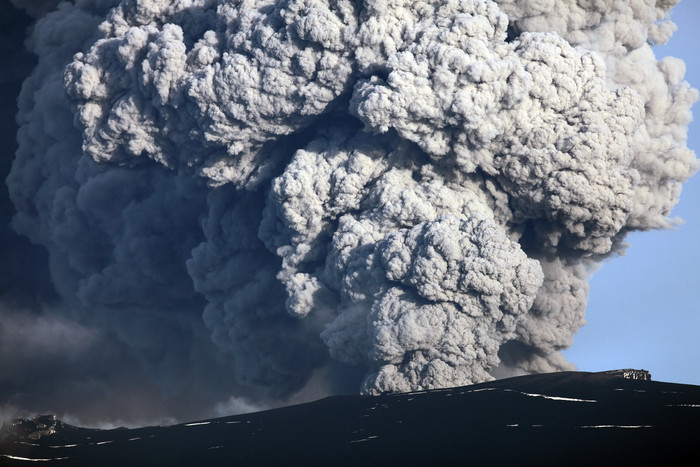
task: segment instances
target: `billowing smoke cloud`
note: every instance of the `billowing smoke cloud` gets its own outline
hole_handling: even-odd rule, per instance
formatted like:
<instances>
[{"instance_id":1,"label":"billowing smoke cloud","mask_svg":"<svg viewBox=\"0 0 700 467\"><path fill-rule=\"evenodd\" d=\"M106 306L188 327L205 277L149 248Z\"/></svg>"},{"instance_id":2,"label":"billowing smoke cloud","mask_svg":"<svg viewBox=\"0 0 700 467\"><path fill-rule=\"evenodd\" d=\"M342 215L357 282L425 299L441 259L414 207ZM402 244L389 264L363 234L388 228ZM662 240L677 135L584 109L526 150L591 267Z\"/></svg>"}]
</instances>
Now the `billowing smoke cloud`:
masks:
<instances>
[{"instance_id":1,"label":"billowing smoke cloud","mask_svg":"<svg viewBox=\"0 0 700 467\"><path fill-rule=\"evenodd\" d=\"M105 335L115 352L101 358L125 369L137 364L149 386L165 394L162 414L178 417L231 405L270 404L332 392L382 392L437 388L483 381L497 375L571 368L561 355L584 320L588 272L603 259L622 250L627 232L667 227L682 184L697 168L696 158L684 142L695 92L683 81L684 65L679 59L656 60L650 46L666 41L675 27L665 18L674 1L614 2L484 0L364 2L342 0L233 1L79 0L41 7L28 45L39 61L19 94L18 148L7 183L16 210L13 229L45 248L58 305L39 317L36 326L51 326L49 343L72 331L83 344L61 350L67 355L85 354ZM6 326L27 329L28 323L9 311L3 318Z\"/></svg>"}]
</instances>

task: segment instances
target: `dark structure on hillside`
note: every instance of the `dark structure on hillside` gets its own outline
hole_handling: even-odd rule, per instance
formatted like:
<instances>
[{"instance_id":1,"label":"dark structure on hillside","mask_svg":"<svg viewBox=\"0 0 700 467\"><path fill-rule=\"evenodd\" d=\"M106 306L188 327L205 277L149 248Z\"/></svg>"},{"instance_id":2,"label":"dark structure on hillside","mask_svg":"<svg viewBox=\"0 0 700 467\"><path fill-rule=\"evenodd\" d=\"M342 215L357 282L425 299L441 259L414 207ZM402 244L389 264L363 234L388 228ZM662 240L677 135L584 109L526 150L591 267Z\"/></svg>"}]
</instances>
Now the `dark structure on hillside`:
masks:
<instances>
[{"instance_id":1,"label":"dark structure on hillside","mask_svg":"<svg viewBox=\"0 0 700 467\"><path fill-rule=\"evenodd\" d=\"M620 369L616 370L610 370L603 373L615 376L620 376L626 379L638 380L647 381L651 381L651 375L649 371L641 369L640 370L634 369Z\"/></svg>"}]
</instances>

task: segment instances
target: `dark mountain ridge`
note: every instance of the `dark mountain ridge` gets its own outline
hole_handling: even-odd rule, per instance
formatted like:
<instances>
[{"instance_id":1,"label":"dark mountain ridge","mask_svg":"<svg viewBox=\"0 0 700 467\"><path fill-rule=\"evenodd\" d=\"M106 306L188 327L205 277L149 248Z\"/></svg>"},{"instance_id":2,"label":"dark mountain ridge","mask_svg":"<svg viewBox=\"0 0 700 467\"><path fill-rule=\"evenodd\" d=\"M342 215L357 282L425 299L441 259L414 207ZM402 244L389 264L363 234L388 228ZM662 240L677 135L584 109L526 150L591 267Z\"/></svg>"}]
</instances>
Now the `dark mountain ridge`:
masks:
<instances>
[{"instance_id":1,"label":"dark mountain ridge","mask_svg":"<svg viewBox=\"0 0 700 467\"><path fill-rule=\"evenodd\" d=\"M457 388L380 396L334 396L310 403L260 412L162 427L104 430L73 427L48 416L31 420L15 420L0 431L0 464L21 465L41 460L43 465L458 465L683 465L697 463L697 441L700 434L700 386L658 382L606 373L565 372L517 377Z\"/></svg>"}]
</instances>

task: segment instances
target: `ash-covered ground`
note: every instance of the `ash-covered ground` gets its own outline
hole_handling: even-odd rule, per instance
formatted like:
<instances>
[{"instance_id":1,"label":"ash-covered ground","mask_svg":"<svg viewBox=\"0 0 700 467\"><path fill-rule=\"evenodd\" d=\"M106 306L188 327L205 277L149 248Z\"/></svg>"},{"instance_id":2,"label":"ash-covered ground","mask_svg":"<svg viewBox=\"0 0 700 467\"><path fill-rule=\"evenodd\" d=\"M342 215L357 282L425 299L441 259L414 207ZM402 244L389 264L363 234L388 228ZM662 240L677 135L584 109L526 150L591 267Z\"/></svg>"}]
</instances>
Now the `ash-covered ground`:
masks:
<instances>
[{"instance_id":1,"label":"ash-covered ground","mask_svg":"<svg viewBox=\"0 0 700 467\"><path fill-rule=\"evenodd\" d=\"M700 387L627 378L604 373L562 372L512 378L457 388L378 396L336 396L305 404L237 416L197 421L177 425L128 429L98 430L73 427L48 416L33 420L18 420L3 427L0 444L0 465L24 465L39 461L48 465L327 465L608 465L682 465L697 455L697 440L700 433Z\"/></svg>"}]
</instances>

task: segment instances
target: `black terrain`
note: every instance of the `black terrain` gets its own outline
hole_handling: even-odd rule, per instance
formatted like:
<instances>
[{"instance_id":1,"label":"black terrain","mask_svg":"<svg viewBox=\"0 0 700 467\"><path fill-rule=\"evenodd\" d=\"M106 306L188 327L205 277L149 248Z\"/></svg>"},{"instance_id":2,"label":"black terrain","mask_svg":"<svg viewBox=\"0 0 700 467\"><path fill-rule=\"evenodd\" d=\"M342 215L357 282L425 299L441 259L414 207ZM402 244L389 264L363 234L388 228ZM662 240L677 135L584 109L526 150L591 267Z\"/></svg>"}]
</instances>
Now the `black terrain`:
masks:
<instances>
[{"instance_id":1,"label":"black terrain","mask_svg":"<svg viewBox=\"0 0 700 467\"><path fill-rule=\"evenodd\" d=\"M383 396L338 396L300 405L261 412L170 426L132 429L97 430L70 426L48 416L8 423L0 433L0 464L7 465L115 465L298 465L302 466L429 465L698 465L700 450L700 386L637 380L604 373L563 372L511 378L459 388Z\"/></svg>"}]
</instances>

